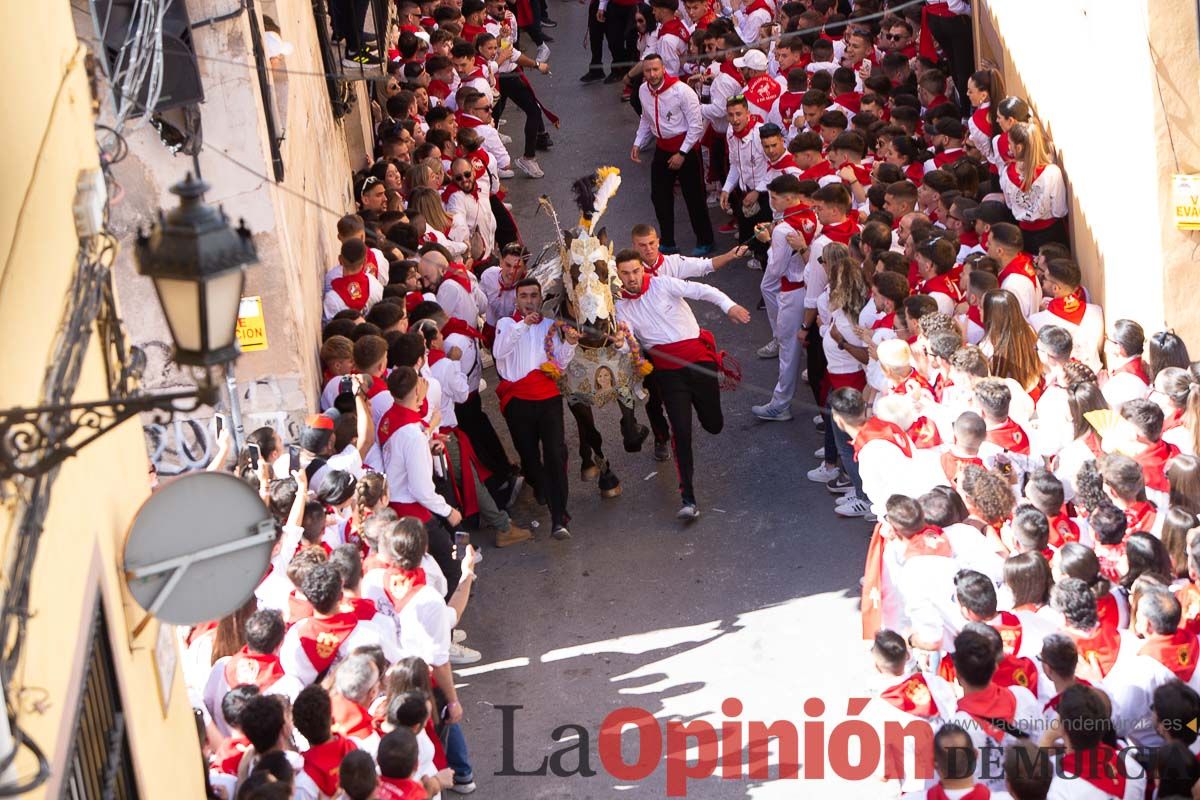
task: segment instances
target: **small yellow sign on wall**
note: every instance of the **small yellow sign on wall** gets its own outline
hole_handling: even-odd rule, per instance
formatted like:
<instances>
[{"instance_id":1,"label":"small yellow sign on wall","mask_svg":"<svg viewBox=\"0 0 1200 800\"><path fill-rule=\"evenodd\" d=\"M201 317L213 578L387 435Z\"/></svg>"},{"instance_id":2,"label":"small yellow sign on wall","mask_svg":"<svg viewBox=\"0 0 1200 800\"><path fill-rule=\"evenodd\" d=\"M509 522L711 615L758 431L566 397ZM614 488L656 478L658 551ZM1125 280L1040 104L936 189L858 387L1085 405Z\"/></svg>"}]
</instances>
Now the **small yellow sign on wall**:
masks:
<instances>
[{"instance_id":1,"label":"small yellow sign on wall","mask_svg":"<svg viewBox=\"0 0 1200 800\"><path fill-rule=\"evenodd\" d=\"M260 296L243 297L240 302L236 330L236 336L243 352L254 352L268 349L267 337L262 302Z\"/></svg>"},{"instance_id":2,"label":"small yellow sign on wall","mask_svg":"<svg viewBox=\"0 0 1200 800\"><path fill-rule=\"evenodd\" d=\"M1176 228L1180 230L1200 230L1200 175L1175 174L1172 181L1172 203Z\"/></svg>"}]
</instances>

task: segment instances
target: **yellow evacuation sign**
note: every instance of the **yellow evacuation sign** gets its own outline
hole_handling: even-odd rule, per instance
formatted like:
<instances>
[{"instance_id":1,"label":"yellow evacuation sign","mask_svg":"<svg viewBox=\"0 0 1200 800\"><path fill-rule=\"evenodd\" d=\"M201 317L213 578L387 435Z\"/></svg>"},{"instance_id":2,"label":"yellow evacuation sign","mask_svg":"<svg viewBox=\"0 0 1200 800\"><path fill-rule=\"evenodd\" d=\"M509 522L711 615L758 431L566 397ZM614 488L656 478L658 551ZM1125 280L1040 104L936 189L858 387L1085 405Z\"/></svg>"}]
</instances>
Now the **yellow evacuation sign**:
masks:
<instances>
[{"instance_id":1,"label":"yellow evacuation sign","mask_svg":"<svg viewBox=\"0 0 1200 800\"><path fill-rule=\"evenodd\" d=\"M243 297L240 302L236 330L236 336L242 351L247 352L266 350L268 346L262 302L260 296Z\"/></svg>"},{"instance_id":2,"label":"yellow evacuation sign","mask_svg":"<svg viewBox=\"0 0 1200 800\"><path fill-rule=\"evenodd\" d=\"M1172 203L1176 228L1180 230L1200 230L1200 175L1174 174L1172 184Z\"/></svg>"}]
</instances>

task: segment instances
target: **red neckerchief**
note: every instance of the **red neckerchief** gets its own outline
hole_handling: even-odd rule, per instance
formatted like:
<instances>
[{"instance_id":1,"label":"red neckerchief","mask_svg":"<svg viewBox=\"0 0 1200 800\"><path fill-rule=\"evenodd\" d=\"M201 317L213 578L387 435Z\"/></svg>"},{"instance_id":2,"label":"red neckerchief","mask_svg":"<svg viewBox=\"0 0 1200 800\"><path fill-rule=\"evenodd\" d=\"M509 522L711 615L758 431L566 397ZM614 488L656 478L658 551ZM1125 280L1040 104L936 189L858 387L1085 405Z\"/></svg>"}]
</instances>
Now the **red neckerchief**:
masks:
<instances>
[{"instance_id":1,"label":"red neckerchief","mask_svg":"<svg viewBox=\"0 0 1200 800\"><path fill-rule=\"evenodd\" d=\"M893 311L875 320L871 327L874 330L881 330L885 329L890 330L894 328L895 312Z\"/></svg>"},{"instance_id":2,"label":"red neckerchief","mask_svg":"<svg viewBox=\"0 0 1200 800\"><path fill-rule=\"evenodd\" d=\"M1180 427L1183 423L1183 418L1185 413L1185 409L1177 408L1169 415L1165 416L1162 431L1165 432Z\"/></svg>"},{"instance_id":3,"label":"red neckerchief","mask_svg":"<svg viewBox=\"0 0 1200 800\"><path fill-rule=\"evenodd\" d=\"M368 398L372 398L381 393L387 391L387 387L386 380L378 376L371 376L371 382L367 391Z\"/></svg>"},{"instance_id":4,"label":"red neckerchief","mask_svg":"<svg viewBox=\"0 0 1200 800\"><path fill-rule=\"evenodd\" d=\"M651 96L658 97L669 89L674 85L680 81L676 78L666 73L658 89L656 89L648 83L645 84Z\"/></svg>"},{"instance_id":5,"label":"red neckerchief","mask_svg":"<svg viewBox=\"0 0 1200 800\"><path fill-rule=\"evenodd\" d=\"M989 118L989 113L990 102L984 102L972 113L971 120L975 125L978 130L990 139L992 135L992 127Z\"/></svg>"},{"instance_id":6,"label":"red neckerchief","mask_svg":"<svg viewBox=\"0 0 1200 800\"><path fill-rule=\"evenodd\" d=\"M209 621L192 627L185 639L185 646L190 646L198 639L210 632L214 632L217 626L217 621Z\"/></svg>"},{"instance_id":7,"label":"red neckerchief","mask_svg":"<svg viewBox=\"0 0 1200 800\"><path fill-rule=\"evenodd\" d=\"M943 150L935 155L933 159L935 166L940 169L950 165L954 163L963 157L964 151L962 147L957 147Z\"/></svg>"},{"instance_id":8,"label":"red neckerchief","mask_svg":"<svg viewBox=\"0 0 1200 800\"><path fill-rule=\"evenodd\" d=\"M378 732L374 720L367 709L336 692L331 692L330 695L333 732L354 739L364 739Z\"/></svg>"},{"instance_id":9,"label":"red neckerchief","mask_svg":"<svg viewBox=\"0 0 1200 800\"><path fill-rule=\"evenodd\" d=\"M388 569L384 579L384 590L395 611L399 613L416 592L423 586L427 585L425 569L419 568L412 570L403 570L397 567L393 567ZM404 594L400 593L400 588L404 588Z\"/></svg>"},{"instance_id":10,"label":"red neckerchief","mask_svg":"<svg viewBox=\"0 0 1200 800\"><path fill-rule=\"evenodd\" d=\"M929 525L907 539L905 544L904 555L905 559L921 556L939 556L948 558L953 556L953 551L941 528L937 526Z\"/></svg>"},{"instance_id":11,"label":"red neckerchief","mask_svg":"<svg viewBox=\"0 0 1200 800\"><path fill-rule=\"evenodd\" d=\"M801 203L786 209L783 213L783 221L789 225L793 230L802 235L806 242L810 245L817 231L817 222L815 214L811 206L806 203Z\"/></svg>"},{"instance_id":12,"label":"red neckerchief","mask_svg":"<svg viewBox=\"0 0 1200 800\"><path fill-rule=\"evenodd\" d=\"M288 600L288 610L286 621L289 625L297 622L303 619L310 617L314 614L314 610L310 602L300 594L298 590L294 589L289 593Z\"/></svg>"},{"instance_id":13,"label":"red neckerchief","mask_svg":"<svg viewBox=\"0 0 1200 800\"><path fill-rule=\"evenodd\" d=\"M1027 185L1022 180L1017 165L1016 161L1010 161L1006 168L1007 175L1010 181L1022 191L1028 192L1032 188L1032 184L1038 179L1045 169L1045 165L1036 168L1033 177L1029 180Z\"/></svg>"},{"instance_id":14,"label":"red neckerchief","mask_svg":"<svg viewBox=\"0 0 1200 800\"><path fill-rule=\"evenodd\" d=\"M751 79L746 85L744 95L749 102L761 109L769 111L774 105L783 90L778 81L771 77L764 74Z\"/></svg>"},{"instance_id":15,"label":"red neckerchief","mask_svg":"<svg viewBox=\"0 0 1200 800\"><path fill-rule=\"evenodd\" d=\"M921 672L916 672L903 681L885 690L880 694L880 698L902 711L909 714L925 718L933 717L938 714L938 709L932 697L927 681Z\"/></svg>"},{"instance_id":16,"label":"red neckerchief","mask_svg":"<svg viewBox=\"0 0 1200 800\"><path fill-rule=\"evenodd\" d=\"M825 236L834 242L848 245L850 239L852 235L859 232L860 228L856 220L850 217L840 222L826 225L821 229L821 234Z\"/></svg>"},{"instance_id":17,"label":"red neckerchief","mask_svg":"<svg viewBox=\"0 0 1200 800\"><path fill-rule=\"evenodd\" d=\"M864 446L871 441L878 440L888 441L902 451L906 458L912 458L912 447L903 429L891 422L883 420L878 417L872 417L864 424L855 438L853 444L855 461L857 461Z\"/></svg>"},{"instance_id":18,"label":"red neckerchief","mask_svg":"<svg viewBox=\"0 0 1200 800\"><path fill-rule=\"evenodd\" d=\"M468 23L464 23L460 35L463 40L473 43L477 36L487 32L485 27L473 25Z\"/></svg>"},{"instance_id":19,"label":"red neckerchief","mask_svg":"<svg viewBox=\"0 0 1200 800\"><path fill-rule=\"evenodd\" d=\"M346 306L356 311L360 311L364 309L369 299L370 289L369 276L365 268L352 275L345 274L331 281L331 288L342 300Z\"/></svg>"},{"instance_id":20,"label":"red neckerchief","mask_svg":"<svg viewBox=\"0 0 1200 800\"><path fill-rule=\"evenodd\" d=\"M312 665L319 674L331 665L340 647L358 624L358 620L354 612L340 612L325 618L311 617L301 623L300 643L305 654Z\"/></svg>"},{"instance_id":21,"label":"red neckerchief","mask_svg":"<svg viewBox=\"0 0 1200 800\"><path fill-rule=\"evenodd\" d=\"M839 171L846 166L851 168L857 179L863 186L871 186L870 167L866 165L853 163L847 160L835 168Z\"/></svg>"},{"instance_id":22,"label":"red neckerchief","mask_svg":"<svg viewBox=\"0 0 1200 800\"><path fill-rule=\"evenodd\" d=\"M378 425L377 436L380 446L384 445L392 435L403 427L410 424L419 424L424 426L424 414L408 408L397 402L381 417Z\"/></svg>"},{"instance_id":23,"label":"red neckerchief","mask_svg":"<svg viewBox=\"0 0 1200 800\"><path fill-rule=\"evenodd\" d=\"M645 274L651 277L657 276L662 267L665 262L665 256L660 252L656 260L653 265L643 263ZM646 282L644 279L643 284L644 284L642 292L644 291Z\"/></svg>"},{"instance_id":24,"label":"red neckerchief","mask_svg":"<svg viewBox=\"0 0 1200 800\"><path fill-rule=\"evenodd\" d=\"M1078 287L1073 292L1063 297L1051 299L1047 310L1056 316L1077 326L1084 316L1086 309L1085 296L1082 287Z\"/></svg>"},{"instance_id":25,"label":"red neckerchief","mask_svg":"<svg viewBox=\"0 0 1200 800\"><path fill-rule=\"evenodd\" d=\"M939 94L932 99L930 103L926 108L931 109L950 102L946 96Z\"/></svg>"},{"instance_id":26,"label":"red neckerchief","mask_svg":"<svg viewBox=\"0 0 1200 800\"><path fill-rule=\"evenodd\" d=\"M861 109L861 94L857 92L852 91L840 94L832 98L832 103L845 108L855 114L859 113Z\"/></svg>"},{"instance_id":27,"label":"red neckerchief","mask_svg":"<svg viewBox=\"0 0 1200 800\"><path fill-rule=\"evenodd\" d=\"M1070 634L1075 641L1079 655L1080 660L1087 663L1095 661L1102 677L1106 676L1112 668L1116 661L1120 647L1120 637L1116 629L1101 625L1097 627L1096 632L1087 637L1080 637Z\"/></svg>"},{"instance_id":28,"label":"red neckerchief","mask_svg":"<svg viewBox=\"0 0 1200 800\"><path fill-rule=\"evenodd\" d=\"M957 305L962 299L961 291L957 282L953 280L951 271L926 279L918 290L918 294L929 294L940 293L949 297Z\"/></svg>"},{"instance_id":29,"label":"red neckerchief","mask_svg":"<svg viewBox=\"0 0 1200 800\"><path fill-rule=\"evenodd\" d=\"M710 24L716 20L718 16L714 11L709 10L698 20L696 21L695 26L698 30L707 30Z\"/></svg>"},{"instance_id":30,"label":"red neckerchief","mask_svg":"<svg viewBox=\"0 0 1200 800\"><path fill-rule=\"evenodd\" d=\"M420 783L411 779L399 779L379 776L375 792L378 800L427 800L428 795Z\"/></svg>"},{"instance_id":31,"label":"red neckerchief","mask_svg":"<svg viewBox=\"0 0 1200 800\"><path fill-rule=\"evenodd\" d=\"M1110 374L1125 373L1133 375L1146 384L1150 385L1150 380L1145 370L1141 356L1135 356L1120 367L1114 370Z\"/></svg>"},{"instance_id":32,"label":"red neckerchief","mask_svg":"<svg viewBox=\"0 0 1200 800\"><path fill-rule=\"evenodd\" d=\"M917 449L929 449L939 447L943 444L940 434L935 424L925 416L919 416L907 430L908 436Z\"/></svg>"},{"instance_id":33,"label":"red neckerchief","mask_svg":"<svg viewBox=\"0 0 1200 800\"><path fill-rule=\"evenodd\" d=\"M774 12L773 6L764 0L755 0L745 8L745 14L747 17L756 11L762 10L773 16Z\"/></svg>"},{"instance_id":34,"label":"red neckerchief","mask_svg":"<svg viewBox=\"0 0 1200 800\"><path fill-rule=\"evenodd\" d=\"M1005 654L1014 655L1019 651L1023 637L1023 629L1019 618L1011 612L1001 611L997 616L987 623L999 633L1002 641Z\"/></svg>"},{"instance_id":35,"label":"red neckerchief","mask_svg":"<svg viewBox=\"0 0 1200 800\"><path fill-rule=\"evenodd\" d=\"M453 334L458 334L470 338L478 340L482 340L482 334L473 326L458 318L450 317L445 324L441 327L440 331L444 337Z\"/></svg>"},{"instance_id":36,"label":"red neckerchief","mask_svg":"<svg viewBox=\"0 0 1200 800\"><path fill-rule=\"evenodd\" d=\"M1132 458L1142 467L1146 487L1151 490L1165 493L1170 491L1170 486L1165 473L1165 469L1169 461L1179 454L1179 448L1161 439L1154 443L1150 443L1138 436L1138 441L1145 445L1145 449Z\"/></svg>"},{"instance_id":37,"label":"red neckerchief","mask_svg":"<svg viewBox=\"0 0 1200 800\"><path fill-rule=\"evenodd\" d=\"M665 36L670 35L674 35L686 45L690 40L690 35L683 21L677 16L658 26L658 31L660 40Z\"/></svg>"},{"instance_id":38,"label":"red neckerchief","mask_svg":"<svg viewBox=\"0 0 1200 800\"><path fill-rule=\"evenodd\" d=\"M823 159L801 173L797 177L801 180L810 180L819 181L820 178L835 174L835 170L827 159Z\"/></svg>"},{"instance_id":39,"label":"red neckerchief","mask_svg":"<svg viewBox=\"0 0 1200 800\"><path fill-rule=\"evenodd\" d=\"M1058 705L1061 701L1062 693L1059 693L1050 699L1043 707L1043 711L1057 710ZM1091 687L1092 683L1080 678L1075 678L1074 683L1080 685Z\"/></svg>"},{"instance_id":40,"label":"red neckerchief","mask_svg":"<svg viewBox=\"0 0 1200 800\"><path fill-rule=\"evenodd\" d=\"M968 793L960 796L959 800L989 800L991 797L990 789L984 784L976 783ZM927 790L926 795L927 800L948 800L948 796L945 791L940 782Z\"/></svg>"},{"instance_id":41,"label":"red neckerchief","mask_svg":"<svg viewBox=\"0 0 1200 800\"><path fill-rule=\"evenodd\" d=\"M1060 768L1066 778L1079 777L1111 797L1124 797L1126 788L1126 778L1117 764L1119 754L1112 748L1101 743L1095 749L1086 751L1075 751L1065 754L1060 761Z\"/></svg>"},{"instance_id":42,"label":"red neckerchief","mask_svg":"<svg viewBox=\"0 0 1200 800\"><path fill-rule=\"evenodd\" d=\"M339 770L343 757L348 753L357 749L357 745L347 738L335 733L326 741L318 745L311 746L301 754L304 772L312 779L323 796L332 797L338 793L339 783Z\"/></svg>"},{"instance_id":43,"label":"red neckerchief","mask_svg":"<svg viewBox=\"0 0 1200 800\"><path fill-rule=\"evenodd\" d=\"M1024 253L1019 253L1006 265L998 277L999 283L1002 285L1006 278L1014 275L1018 275L1026 278L1037 288L1038 284L1038 280L1036 272L1028 255Z\"/></svg>"},{"instance_id":44,"label":"red neckerchief","mask_svg":"<svg viewBox=\"0 0 1200 800\"><path fill-rule=\"evenodd\" d=\"M743 140L750 134L763 122L762 118L757 115L751 114L747 123L741 132L739 132L730 127L730 130L735 138L739 140Z\"/></svg>"},{"instance_id":45,"label":"red neckerchief","mask_svg":"<svg viewBox=\"0 0 1200 800\"><path fill-rule=\"evenodd\" d=\"M1159 662L1185 683L1189 682L1200 659L1200 648L1196 635L1180 628L1172 635L1151 635L1146 638L1146 642L1139 650L1139 655L1146 655Z\"/></svg>"},{"instance_id":46,"label":"red neckerchief","mask_svg":"<svg viewBox=\"0 0 1200 800\"><path fill-rule=\"evenodd\" d=\"M968 308L967 316L969 320L980 328L984 328L981 309L979 306L971 305Z\"/></svg>"},{"instance_id":47,"label":"red neckerchief","mask_svg":"<svg viewBox=\"0 0 1200 800\"><path fill-rule=\"evenodd\" d=\"M518 282L526 277L525 269L522 266L511 282L505 283L503 279L503 272L501 272L501 276L498 280L498 287L501 292L505 292L514 290Z\"/></svg>"},{"instance_id":48,"label":"red neckerchief","mask_svg":"<svg viewBox=\"0 0 1200 800\"><path fill-rule=\"evenodd\" d=\"M973 230L969 231L963 230L959 236L959 243L968 247L974 247L980 245L980 237Z\"/></svg>"},{"instance_id":49,"label":"red neckerchief","mask_svg":"<svg viewBox=\"0 0 1200 800\"><path fill-rule=\"evenodd\" d=\"M981 467L985 466L982 459L977 456L960 456L954 453L950 450L943 452L940 458L940 462L944 473L951 484L953 484L958 471L959 465L974 464Z\"/></svg>"},{"instance_id":50,"label":"red neckerchief","mask_svg":"<svg viewBox=\"0 0 1200 800\"><path fill-rule=\"evenodd\" d=\"M477 201L479 200L479 184L476 180L470 192L465 191L455 182L449 183L442 192L442 198L443 204L448 204L455 193L461 193L465 195L469 195ZM445 168L449 172L449 165ZM472 165L473 170L474 172L474 165Z\"/></svg>"},{"instance_id":51,"label":"red neckerchief","mask_svg":"<svg viewBox=\"0 0 1200 800\"><path fill-rule=\"evenodd\" d=\"M229 658L224 667L224 676L227 685L231 688L245 684L254 684L263 692L284 676L279 657L273 654L250 653L248 646L244 646L241 650Z\"/></svg>"},{"instance_id":52,"label":"red neckerchief","mask_svg":"<svg viewBox=\"0 0 1200 800\"><path fill-rule=\"evenodd\" d=\"M957 709L965 712L977 721L985 733L997 742L1001 742L1006 734L987 720L1000 720L1010 723L1014 722L1017 704L1016 699L1012 692L993 683L989 683L987 687L980 691L963 697L957 704Z\"/></svg>"},{"instance_id":53,"label":"red neckerchief","mask_svg":"<svg viewBox=\"0 0 1200 800\"><path fill-rule=\"evenodd\" d=\"M1037 667L1032 659L1019 657L1009 654L1005 654L998 665L992 679L995 684L1002 687L1011 687L1018 686L1028 690L1036 696L1037 692L1038 672Z\"/></svg>"},{"instance_id":54,"label":"red neckerchief","mask_svg":"<svg viewBox=\"0 0 1200 800\"><path fill-rule=\"evenodd\" d=\"M1022 455L1028 455L1030 451L1029 438L1022 428L1010 417L998 426L987 430L986 439L1006 450Z\"/></svg>"},{"instance_id":55,"label":"red neckerchief","mask_svg":"<svg viewBox=\"0 0 1200 800\"><path fill-rule=\"evenodd\" d=\"M1059 513L1049 520L1049 526L1050 534L1049 545L1056 548L1061 548L1066 542L1079 542L1080 530L1078 524L1074 522L1063 507Z\"/></svg>"},{"instance_id":56,"label":"red neckerchief","mask_svg":"<svg viewBox=\"0 0 1200 800\"><path fill-rule=\"evenodd\" d=\"M430 96L442 101L445 101L449 96L451 92L451 88L448 83L439 79L432 79L427 87L427 91Z\"/></svg>"},{"instance_id":57,"label":"red neckerchief","mask_svg":"<svg viewBox=\"0 0 1200 800\"><path fill-rule=\"evenodd\" d=\"M799 170L798 166L795 162L792 153L785 153L781 158L774 162L768 164L768 169L780 172L784 172L789 169L794 169Z\"/></svg>"},{"instance_id":58,"label":"red neckerchief","mask_svg":"<svg viewBox=\"0 0 1200 800\"><path fill-rule=\"evenodd\" d=\"M1110 592L1105 594L1097 600L1097 617L1101 626L1109 627L1116 630L1120 625L1120 609L1116 599L1115 595Z\"/></svg>"},{"instance_id":59,"label":"red neckerchief","mask_svg":"<svg viewBox=\"0 0 1200 800\"><path fill-rule=\"evenodd\" d=\"M928 382L920 373L913 369L911 373L902 381L898 384L889 387L888 393L894 394L905 395L911 393L916 393L922 390L928 391L932 396L932 390Z\"/></svg>"},{"instance_id":60,"label":"red neckerchief","mask_svg":"<svg viewBox=\"0 0 1200 800\"><path fill-rule=\"evenodd\" d=\"M378 614L378 607L374 601L366 598L356 597L354 598L344 598L344 606L349 608L355 615L357 619L365 621L371 620Z\"/></svg>"},{"instance_id":61,"label":"red neckerchief","mask_svg":"<svg viewBox=\"0 0 1200 800\"><path fill-rule=\"evenodd\" d=\"M445 353L442 349L434 348L430 348L427 353L427 362L431 368L434 365L446 357Z\"/></svg>"},{"instance_id":62,"label":"red neckerchief","mask_svg":"<svg viewBox=\"0 0 1200 800\"><path fill-rule=\"evenodd\" d=\"M644 272L641 287L636 293L631 293L623 288L621 289L620 294L621 298L629 300L635 300L642 296L648 289L650 285L651 277L650 275Z\"/></svg>"},{"instance_id":63,"label":"red neckerchief","mask_svg":"<svg viewBox=\"0 0 1200 800\"><path fill-rule=\"evenodd\" d=\"M721 62L720 68L719 72L723 73L735 79L740 87L744 85L745 81L744 77L740 70L732 63L731 58Z\"/></svg>"},{"instance_id":64,"label":"red neckerchief","mask_svg":"<svg viewBox=\"0 0 1200 800\"><path fill-rule=\"evenodd\" d=\"M1146 532L1151 532L1155 524L1157 511L1156 505L1151 501L1135 501L1124 510L1128 522L1127 533Z\"/></svg>"},{"instance_id":65,"label":"red neckerchief","mask_svg":"<svg viewBox=\"0 0 1200 800\"><path fill-rule=\"evenodd\" d=\"M378 279L379 275L378 261L376 256L374 248L368 247L366 253L366 258L365 271L369 273Z\"/></svg>"},{"instance_id":66,"label":"red neckerchief","mask_svg":"<svg viewBox=\"0 0 1200 800\"><path fill-rule=\"evenodd\" d=\"M251 746L249 740L242 733L234 732L232 736L222 742L214 757L214 762L217 770L224 774L236 776L239 770L239 765L244 754Z\"/></svg>"}]
</instances>

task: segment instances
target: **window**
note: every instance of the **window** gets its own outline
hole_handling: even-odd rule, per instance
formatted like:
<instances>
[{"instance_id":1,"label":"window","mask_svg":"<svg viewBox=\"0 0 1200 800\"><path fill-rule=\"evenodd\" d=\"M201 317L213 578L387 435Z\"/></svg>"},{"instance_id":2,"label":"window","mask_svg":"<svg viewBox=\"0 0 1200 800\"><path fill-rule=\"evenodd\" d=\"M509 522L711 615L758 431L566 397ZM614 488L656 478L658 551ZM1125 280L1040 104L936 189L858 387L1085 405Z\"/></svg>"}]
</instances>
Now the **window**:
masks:
<instances>
[{"instance_id":1,"label":"window","mask_svg":"<svg viewBox=\"0 0 1200 800\"><path fill-rule=\"evenodd\" d=\"M65 800L91 800L96 797L117 800L136 800L138 795L114 662L102 601L97 598L95 615L92 622L84 680L68 762L68 770L61 797Z\"/></svg>"}]
</instances>

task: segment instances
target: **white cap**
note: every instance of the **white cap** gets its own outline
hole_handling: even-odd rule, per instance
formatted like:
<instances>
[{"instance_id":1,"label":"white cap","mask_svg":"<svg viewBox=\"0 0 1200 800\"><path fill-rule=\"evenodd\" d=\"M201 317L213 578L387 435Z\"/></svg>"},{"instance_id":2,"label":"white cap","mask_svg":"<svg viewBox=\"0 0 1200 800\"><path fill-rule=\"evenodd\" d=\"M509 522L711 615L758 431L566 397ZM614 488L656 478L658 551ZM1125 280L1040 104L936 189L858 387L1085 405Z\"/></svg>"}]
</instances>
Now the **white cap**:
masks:
<instances>
[{"instance_id":1,"label":"white cap","mask_svg":"<svg viewBox=\"0 0 1200 800\"><path fill-rule=\"evenodd\" d=\"M768 60L766 55L762 51L755 49L749 49L743 57L733 59L734 66L738 68L744 68L756 71L766 71L768 68Z\"/></svg>"},{"instance_id":2,"label":"white cap","mask_svg":"<svg viewBox=\"0 0 1200 800\"><path fill-rule=\"evenodd\" d=\"M902 368L911 365L911 351L907 342L901 339L889 339L878 343L877 348L877 358L881 365L892 368Z\"/></svg>"}]
</instances>

